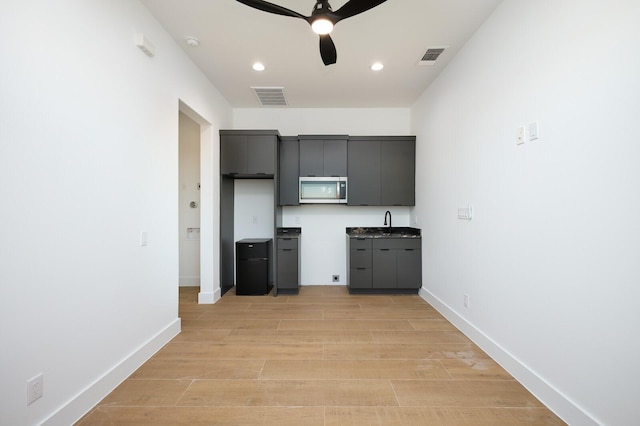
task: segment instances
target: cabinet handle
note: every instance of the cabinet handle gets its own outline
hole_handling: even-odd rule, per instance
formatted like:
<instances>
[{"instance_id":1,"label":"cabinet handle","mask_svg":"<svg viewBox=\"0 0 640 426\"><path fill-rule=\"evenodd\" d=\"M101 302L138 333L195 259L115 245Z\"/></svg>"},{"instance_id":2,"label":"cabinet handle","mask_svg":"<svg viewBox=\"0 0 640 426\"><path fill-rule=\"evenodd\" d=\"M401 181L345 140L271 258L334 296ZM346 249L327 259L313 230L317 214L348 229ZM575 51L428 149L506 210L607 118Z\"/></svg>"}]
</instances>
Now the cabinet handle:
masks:
<instances>
[{"instance_id":1,"label":"cabinet handle","mask_svg":"<svg viewBox=\"0 0 640 426\"><path fill-rule=\"evenodd\" d=\"M356 251L366 251L366 249L356 249Z\"/></svg>"},{"instance_id":2,"label":"cabinet handle","mask_svg":"<svg viewBox=\"0 0 640 426\"><path fill-rule=\"evenodd\" d=\"M390 249L379 249L382 251L390 251Z\"/></svg>"},{"instance_id":3,"label":"cabinet handle","mask_svg":"<svg viewBox=\"0 0 640 426\"><path fill-rule=\"evenodd\" d=\"M280 249L283 251L293 251L293 249Z\"/></svg>"},{"instance_id":4,"label":"cabinet handle","mask_svg":"<svg viewBox=\"0 0 640 426\"><path fill-rule=\"evenodd\" d=\"M414 249L403 249L406 251L414 251Z\"/></svg>"},{"instance_id":5,"label":"cabinet handle","mask_svg":"<svg viewBox=\"0 0 640 426\"><path fill-rule=\"evenodd\" d=\"M366 270L366 268L356 268L356 270Z\"/></svg>"}]
</instances>

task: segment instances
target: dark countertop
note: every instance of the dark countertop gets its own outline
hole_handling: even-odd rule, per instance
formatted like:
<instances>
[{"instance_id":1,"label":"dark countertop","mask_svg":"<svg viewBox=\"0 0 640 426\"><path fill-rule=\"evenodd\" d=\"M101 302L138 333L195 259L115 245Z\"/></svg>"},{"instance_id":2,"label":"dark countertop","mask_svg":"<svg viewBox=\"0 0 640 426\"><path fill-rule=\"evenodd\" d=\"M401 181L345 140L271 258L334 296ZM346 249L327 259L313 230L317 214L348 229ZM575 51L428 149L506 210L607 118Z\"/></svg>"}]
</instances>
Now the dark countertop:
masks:
<instances>
[{"instance_id":1,"label":"dark countertop","mask_svg":"<svg viewBox=\"0 0 640 426\"><path fill-rule=\"evenodd\" d=\"M346 232L349 237L368 238L421 238L421 230L417 228L405 227L347 227Z\"/></svg>"},{"instance_id":2,"label":"dark countertop","mask_svg":"<svg viewBox=\"0 0 640 426\"><path fill-rule=\"evenodd\" d=\"M301 233L301 228L297 227L279 227L276 231L276 236L279 237L300 237Z\"/></svg>"}]
</instances>

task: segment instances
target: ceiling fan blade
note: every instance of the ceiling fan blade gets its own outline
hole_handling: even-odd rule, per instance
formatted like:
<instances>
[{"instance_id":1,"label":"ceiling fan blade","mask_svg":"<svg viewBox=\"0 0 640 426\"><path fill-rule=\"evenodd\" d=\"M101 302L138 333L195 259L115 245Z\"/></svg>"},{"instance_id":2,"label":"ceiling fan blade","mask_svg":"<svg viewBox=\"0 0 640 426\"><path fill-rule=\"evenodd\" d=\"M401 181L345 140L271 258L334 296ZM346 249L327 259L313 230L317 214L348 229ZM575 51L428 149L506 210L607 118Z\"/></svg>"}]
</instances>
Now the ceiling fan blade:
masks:
<instances>
[{"instance_id":1,"label":"ceiling fan blade","mask_svg":"<svg viewBox=\"0 0 640 426\"><path fill-rule=\"evenodd\" d=\"M387 0L350 0L339 9L332 14L336 19L336 23L340 20L348 18L366 11L371 9L385 2Z\"/></svg>"},{"instance_id":2,"label":"ceiling fan blade","mask_svg":"<svg viewBox=\"0 0 640 426\"><path fill-rule=\"evenodd\" d=\"M330 36L328 35L320 35L320 53L323 61L326 66L336 63L337 59L337 53L335 45Z\"/></svg>"},{"instance_id":3,"label":"ceiling fan blade","mask_svg":"<svg viewBox=\"0 0 640 426\"><path fill-rule=\"evenodd\" d=\"M267 12L280 15L301 18L306 20L308 18L296 12L278 5L261 0L235 0L241 3L256 9Z\"/></svg>"}]
</instances>

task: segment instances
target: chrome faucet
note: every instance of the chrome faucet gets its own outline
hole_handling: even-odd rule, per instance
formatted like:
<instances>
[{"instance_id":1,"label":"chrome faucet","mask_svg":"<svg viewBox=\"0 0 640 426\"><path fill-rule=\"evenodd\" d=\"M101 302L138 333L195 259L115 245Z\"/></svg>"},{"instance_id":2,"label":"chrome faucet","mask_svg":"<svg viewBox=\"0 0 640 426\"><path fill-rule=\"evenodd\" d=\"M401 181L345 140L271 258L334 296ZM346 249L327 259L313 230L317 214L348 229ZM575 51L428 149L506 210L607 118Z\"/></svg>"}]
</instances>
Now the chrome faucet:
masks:
<instances>
[{"instance_id":1,"label":"chrome faucet","mask_svg":"<svg viewBox=\"0 0 640 426\"><path fill-rule=\"evenodd\" d=\"M388 226L390 230L392 226L391 223L391 213L390 211L386 211L385 213L384 222L385 227L387 224L387 214L389 217L389 222Z\"/></svg>"}]
</instances>

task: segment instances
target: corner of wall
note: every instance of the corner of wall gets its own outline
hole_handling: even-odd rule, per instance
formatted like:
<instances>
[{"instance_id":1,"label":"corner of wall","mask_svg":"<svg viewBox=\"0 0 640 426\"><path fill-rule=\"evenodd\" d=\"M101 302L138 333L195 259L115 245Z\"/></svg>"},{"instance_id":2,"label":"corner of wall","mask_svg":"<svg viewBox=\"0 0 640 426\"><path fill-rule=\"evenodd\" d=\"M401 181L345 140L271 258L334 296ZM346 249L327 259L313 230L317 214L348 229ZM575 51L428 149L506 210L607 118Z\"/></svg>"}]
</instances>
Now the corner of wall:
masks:
<instances>
[{"instance_id":1,"label":"corner of wall","mask_svg":"<svg viewBox=\"0 0 640 426\"><path fill-rule=\"evenodd\" d=\"M506 370L521 384L558 416L569 424L592 425L598 425L598 423L580 407L548 383L534 371L478 329L444 302L423 287L419 291L419 295L440 313L466 336L477 345Z\"/></svg>"},{"instance_id":2,"label":"corner of wall","mask_svg":"<svg viewBox=\"0 0 640 426\"><path fill-rule=\"evenodd\" d=\"M136 350L83 390L45 420L42 424L51 426L73 424L90 411L94 406L119 385L166 344L181 332L181 318L176 318L162 330L143 344Z\"/></svg>"}]
</instances>

